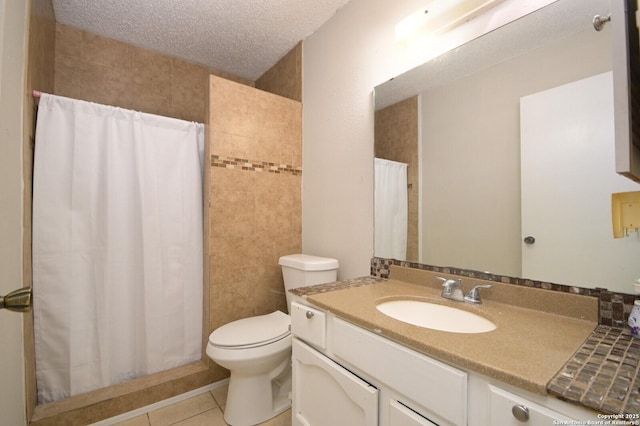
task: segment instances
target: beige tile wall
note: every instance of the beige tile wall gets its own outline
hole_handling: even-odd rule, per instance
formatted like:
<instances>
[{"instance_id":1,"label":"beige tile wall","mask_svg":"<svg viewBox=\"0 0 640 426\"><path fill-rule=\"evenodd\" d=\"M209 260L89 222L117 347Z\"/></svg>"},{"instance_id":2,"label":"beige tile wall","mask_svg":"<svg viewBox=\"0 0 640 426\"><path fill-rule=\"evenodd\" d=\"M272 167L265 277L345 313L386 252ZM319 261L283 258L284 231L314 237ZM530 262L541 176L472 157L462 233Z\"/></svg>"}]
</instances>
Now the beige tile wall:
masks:
<instances>
[{"instance_id":1,"label":"beige tile wall","mask_svg":"<svg viewBox=\"0 0 640 426\"><path fill-rule=\"evenodd\" d=\"M45 23L37 16L32 19L30 38L29 88L64 96L200 122L206 119L208 75L215 70L112 40L49 21ZM202 363L197 363L105 389L42 406L36 406L32 324L25 329L27 351L27 383L31 384L28 394L31 423L39 425L95 421L205 385L212 381L206 356ZM33 161L33 145L25 144L25 168L30 183ZM31 194L25 195L29 217L25 227L25 237L30 241L30 222ZM28 252L25 256L25 276L31 277L30 242ZM35 124L35 114L26 120ZM252 86L252 82L242 81Z\"/></svg>"},{"instance_id":2,"label":"beige tile wall","mask_svg":"<svg viewBox=\"0 0 640 426\"><path fill-rule=\"evenodd\" d=\"M204 123L206 118L207 79L209 74L219 75L252 86L253 82L239 78L199 65L97 35L60 24L56 24L55 69L55 94L130 109L182 119Z\"/></svg>"},{"instance_id":3,"label":"beige tile wall","mask_svg":"<svg viewBox=\"0 0 640 426\"><path fill-rule=\"evenodd\" d=\"M226 143L220 138L219 153L258 161L260 171L244 171L236 180L235 170L212 167L219 192L212 191L217 200L209 209L215 218L225 218L235 231L222 233L223 223L215 219L215 237L208 240L221 243L213 252L216 257L216 268L209 286L205 286L205 324L211 324L211 329L237 318L284 308L284 296L277 256L300 251L300 206L301 124L295 120L273 125L272 116L263 109L259 118L253 121L252 136L236 134L225 121L230 121L233 127L245 127L247 123L228 113L217 121L227 138ZM214 74L239 82L241 87L254 86L253 82L227 75L218 71L48 21L40 22L35 16L30 29L29 92L34 89L59 95L200 122L207 122L209 75ZM212 364L205 355L201 362L36 408L32 324L26 326L27 382L33 383L28 394L32 424L40 425L95 421L196 388L228 376L227 371ZM262 86L294 97L301 92L301 44L261 77ZM25 191L25 281L31 282L30 249L30 228L31 195L30 186ZM25 141L25 182L30 182L33 163L33 130L26 129L30 139ZM28 94L27 128L35 125L35 103ZM246 216L246 205L238 205L248 187L251 195L252 215ZM251 253L246 264L234 260L227 262L222 256L230 256ZM273 166L262 166L264 160L274 162L276 173L267 171ZM235 204L238 214L230 218L227 208ZM285 130L291 126L297 136L290 138ZM204 329L203 348L210 330ZM267 97L265 108L272 107L271 98ZM280 168L280 162L296 166ZM47 3L51 10L50 0L32 0ZM282 110L276 108L276 116L281 117ZM216 312L209 321L209 311ZM252 97L249 103L257 102L257 98ZM297 116L302 116L298 105Z\"/></svg>"},{"instance_id":4,"label":"beige tile wall","mask_svg":"<svg viewBox=\"0 0 640 426\"><path fill-rule=\"evenodd\" d=\"M210 162L210 191L208 195L208 243L210 295L210 331L235 319L287 309L282 277L278 261L279 256L300 252L301 246L301 103L263 91L211 76L210 81L210 116L209 120ZM225 373L222 368L214 368L216 379Z\"/></svg>"},{"instance_id":5,"label":"beige tile wall","mask_svg":"<svg viewBox=\"0 0 640 426\"><path fill-rule=\"evenodd\" d=\"M255 82L255 87L284 97L302 102L302 59L303 45L301 41L275 65Z\"/></svg>"},{"instance_id":6,"label":"beige tile wall","mask_svg":"<svg viewBox=\"0 0 640 426\"><path fill-rule=\"evenodd\" d=\"M400 260L418 261L419 233L419 211L418 206L420 185L418 179L419 175L418 152L418 119L418 97L412 97L375 112L375 157L406 163L409 165L407 173L409 187L408 192L408 224L407 247L407 259Z\"/></svg>"}]
</instances>

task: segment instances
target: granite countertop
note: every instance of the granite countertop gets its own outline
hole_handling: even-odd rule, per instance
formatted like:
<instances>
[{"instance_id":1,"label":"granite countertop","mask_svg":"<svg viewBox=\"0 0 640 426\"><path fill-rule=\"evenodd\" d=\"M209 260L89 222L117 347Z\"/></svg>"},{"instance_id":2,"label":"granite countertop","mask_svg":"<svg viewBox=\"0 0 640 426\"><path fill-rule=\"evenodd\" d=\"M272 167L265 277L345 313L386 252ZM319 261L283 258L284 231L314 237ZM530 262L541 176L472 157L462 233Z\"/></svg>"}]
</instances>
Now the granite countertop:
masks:
<instances>
[{"instance_id":1,"label":"granite countertop","mask_svg":"<svg viewBox=\"0 0 640 426\"><path fill-rule=\"evenodd\" d=\"M557 295L551 300L533 293L536 309L516 306L522 298L522 289L515 289L516 303L502 292L515 286L498 289L499 301L484 299L482 305L476 306L442 299L439 288L374 277L363 277L291 290L296 295L347 320L425 354L539 394L551 394L563 400L579 404L609 414L626 414L640 412L640 340L632 338L628 330L598 325L592 315L580 315L578 311L590 305L580 305L577 312L570 307L561 316L553 313L563 309L557 305ZM390 318L375 309L376 302L399 296L424 300L471 311L492 320L498 327L495 331L477 334L460 334L437 331L410 325ZM570 305L571 295L564 295L560 305Z\"/></svg>"},{"instance_id":2,"label":"granite countertop","mask_svg":"<svg viewBox=\"0 0 640 426\"><path fill-rule=\"evenodd\" d=\"M439 289L393 280L380 280L370 285L355 286L349 285L344 289L306 295L308 301L368 330L381 330L378 334L425 354L539 394L546 394L547 384L569 359L596 327L596 322L563 317L561 322L556 315L515 307L485 299L480 306L442 299ZM378 311L375 306L378 301L395 296L410 297L474 312L494 322L497 326L496 330L487 333L467 334L444 332L411 325L391 318Z\"/></svg>"}]
</instances>

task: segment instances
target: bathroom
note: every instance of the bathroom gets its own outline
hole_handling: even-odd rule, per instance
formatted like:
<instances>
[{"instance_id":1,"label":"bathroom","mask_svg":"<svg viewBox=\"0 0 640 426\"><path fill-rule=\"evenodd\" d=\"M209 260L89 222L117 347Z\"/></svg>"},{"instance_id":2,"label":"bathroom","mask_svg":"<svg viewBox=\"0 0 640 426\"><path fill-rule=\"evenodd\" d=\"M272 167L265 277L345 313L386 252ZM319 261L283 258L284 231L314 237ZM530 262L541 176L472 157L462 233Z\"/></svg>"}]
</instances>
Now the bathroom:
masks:
<instances>
[{"instance_id":1,"label":"bathroom","mask_svg":"<svg viewBox=\"0 0 640 426\"><path fill-rule=\"evenodd\" d=\"M415 55L398 48L394 43L393 26L418 7L416 2L394 2L394 6L352 0L323 27L309 37L283 60L284 74L294 75L304 68L304 80L297 82L298 92L290 96L303 101L302 120L304 129L302 149L298 162L286 163L304 167L303 201L294 197L288 201L295 224L289 238L282 238L278 253L306 252L338 258L341 264L339 278L348 278L369 275L373 250L373 177L372 152L374 109L373 87L423 62L425 54ZM241 289L255 282L263 284L260 303L253 301L254 294L244 289L242 294L216 293L220 298L212 296L209 308L211 328L236 318L268 312L283 305L282 289L269 287L269 283L279 280L279 267L275 264L246 265L238 255L226 251L225 259L213 259L225 264ZM206 92L206 80L197 80L209 72L195 66L188 74L201 83L188 84L186 80L171 82L177 84L185 83L183 90L192 90L198 84L204 85L189 96L189 108L197 104L204 108L205 100L199 97ZM45 91L54 84L49 72L32 77L32 87ZM219 376L203 378L201 370L191 374L192 383L183 385L187 387L218 380ZM279 189L281 182L273 182L271 191L288 191L301 183L300 177L291 174L292 183L285 183L286 189ZM237 303L245 308L244 312L224 301L224 297L246 297L252 304ZM180 112L183 118L202 122L205 113L201 110ZM99 90L98 95L122 98L116 83L110 83L109 90ZM27 200L19 210L19 216L30 217ZM60 37L72 38L79 34L59 28ZM29 282L28 269L16 272L23 282ZM258 268L265 278L258 280L247 276ZM73 40L63 41L59 47L57 35L55 50L70 46ZM43 58L42 68L59 66L51 64L52 58ZM139 101L148 101L167 106L162 100L139 97ZM25 254L20 253L18 263L27 262L28 250L25 246ZM86 90L100 87L96 86L70 87L67 90ZM51 43L54 39L45 35L40 38L42 43ZM171 66L189 68L189 64L175 62ZM28 167L15 173L28 175ZM113 54L117 47L103 48ZM99 102L109 103L109 99L95 98ZM41 48L50 52L53 47L49 45ZM150 108L144 106L126 105L132 108ZM166 66L166 61L159 64L156 70ZM221 307L228 308L231 312L220 312ZM264 239L280 237L265 234ZM94 39L93 43L100 44L106 41ZM154 76L163 80L166 75ZM32 108L26 106L27 115Z\"/></svg>"}]
</instances>

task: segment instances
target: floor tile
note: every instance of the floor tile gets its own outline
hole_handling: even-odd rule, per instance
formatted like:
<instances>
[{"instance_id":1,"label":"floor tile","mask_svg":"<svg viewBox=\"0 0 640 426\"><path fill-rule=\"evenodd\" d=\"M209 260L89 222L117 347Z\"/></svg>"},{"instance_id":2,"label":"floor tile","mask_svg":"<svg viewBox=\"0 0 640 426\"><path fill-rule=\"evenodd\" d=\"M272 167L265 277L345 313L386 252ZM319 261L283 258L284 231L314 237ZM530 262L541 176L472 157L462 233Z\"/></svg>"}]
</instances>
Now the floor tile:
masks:
<instances>
[{"instance_id":1,"label":"floor tile","mask_svg":"<svg viewBox=\"0 0 640 426\"><path fill-rule=\"evenodd\" d=\"M174 426L228 426L224 420L222 411L218 408L207 411L174 424Z\"/></svg>"},{"instance_id":2,"label":"floor tile","mask_svg":"<svg viewBox=\"0 0 640 426\"><path fill-rule=\"evenodd\" d=\"M215 400L220 407L224 406L226 403L228 389L228 385L224 385L226 386L219 387L212 390L211 391L212 394L215 399Z\"/></svg>"},{"instance_id":3,"label":"floor tile","mask_svg":"<svg viewBox=\"0 0 640 426\"><path fill-rule=\"evenodd\" d=\"M121 422L115 424L114 426L150 426L149 420L147 414L143 414L134 418Z\"/></svg>"},{"instance_id":4,"label":"floor tile","mask_svg":"<svg viewBox=\"0 0 640 426\"><path fill-rule=\"evenodd\" d=\"M265 422L260 424L260 426L292 426L291 413L290 409L277 416Z\"/></svg>"},{"instance_id":5,"label":"floor tile","mask_svg":"<svg viewBox=\"0 0 640 426\"><path fill-rule=\"evenodd\" d=\"M148 413L151 426L166 426L171 425L180 421L185 420L207 411L215 409L219 411L211 393L207 392L182 401L178 402L169 406L152 411Z\"/></svg>"},{"instance_id":6,"label":"floor tile","mask_svg":"<svg viewBox=\"0 0 640 426\"><path fill-rule=\"evenodd\" d=\"M228 426L223 417L227 391L227 385L192 397L187 399L116 424L117 426ZM260 426L292 426L290 409L273 418L260 424Z\"/></svg>"}]
</instances>

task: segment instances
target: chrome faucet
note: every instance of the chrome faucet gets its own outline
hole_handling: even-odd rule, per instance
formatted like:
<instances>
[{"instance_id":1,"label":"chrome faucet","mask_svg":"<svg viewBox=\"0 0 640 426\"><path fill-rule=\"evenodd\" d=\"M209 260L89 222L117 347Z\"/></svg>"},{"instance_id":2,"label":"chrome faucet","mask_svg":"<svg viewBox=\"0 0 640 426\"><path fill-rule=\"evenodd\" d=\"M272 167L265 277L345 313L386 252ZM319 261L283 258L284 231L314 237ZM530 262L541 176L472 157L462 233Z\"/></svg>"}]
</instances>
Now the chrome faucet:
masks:
<instances>
[{"instance_id":1,"label":"chrome faucet","mask_svg":"<svg viewBox=\"0 0 640 426\"><path fill-rule=\"evenodd\" d=\"M493 286L491 285L486 284L484 285L478 285L472 288L469 293L465 296L464 297L464 301L467 302L477 304L481 304L482 302L480 295L479 288L490 288Z\"/></svg>"},{"instance_id":2,"label":"chrome faucet","mask_svg":"<svg viewBox=\"0 0 640 426\"><path fill-rule=\"evenodd\" d=\"M463 290L461 285L462 281L461 279L448 279L441 277L435 277L443 282L442 286L443 288L441 295L444 298L460 301L464 300Z\"/></svg>"},{"instance_id":3,"label":"chrome faucet","mask_svg":"<svg viewBox=\"0 0 640 426\"><path fill-rule=\"evenodd\" d=\"M471 289L467 295L464 295L462 287L462 279L449 279L441 277L435 277L443 282L442 286L443 288L441 295L444 298L459 301L464 301L469 303L478 304L482 303L479 290L481 288L491 288L492 285L485 284L477 285Z\"/></svg>"}]
</instances>

